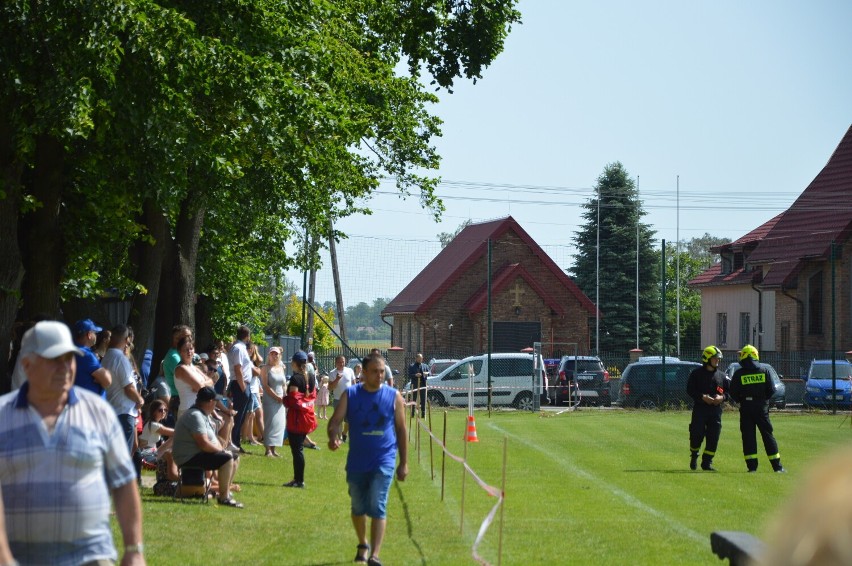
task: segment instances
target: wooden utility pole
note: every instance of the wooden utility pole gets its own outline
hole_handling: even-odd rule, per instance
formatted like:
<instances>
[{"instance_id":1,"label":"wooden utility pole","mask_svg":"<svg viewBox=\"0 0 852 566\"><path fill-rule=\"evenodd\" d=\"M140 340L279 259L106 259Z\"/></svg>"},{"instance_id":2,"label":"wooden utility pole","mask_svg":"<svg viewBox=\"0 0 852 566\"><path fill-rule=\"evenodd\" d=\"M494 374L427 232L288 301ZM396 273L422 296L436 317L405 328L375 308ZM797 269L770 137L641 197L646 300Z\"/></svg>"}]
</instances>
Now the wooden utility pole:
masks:
<instances>
[{"instance_id":1,"label":"wooden utility pole","mask_svg":"<svg viewBox=\"0 0 852 566\"><path fill-rule=\"evenodd\" d=\"M335 291L337 312L339 324L339 334L342 341L347 342L344 319L344 309L342 293L339 274L333 225L333 220L329 219L330 230L329 235L329 249L332 268Z\"/></svg>"},{"instance_id":2,"label":"wooden utility pole","mask_svg":"<svg viewBox=\"0 0 852 566\"><path fill-rule=\"evenodd\" d=\"M308 294L307 301L312 307L315 303L316 281L316 266L312 264L309 271ZM306 331L307 341L307 347L308 351L313 351L314 320L314 312L312 308L307 309L307 327ZM314 250L315 236L311 235L310 244L312 251Z\"/></svg>"}]
</instances>

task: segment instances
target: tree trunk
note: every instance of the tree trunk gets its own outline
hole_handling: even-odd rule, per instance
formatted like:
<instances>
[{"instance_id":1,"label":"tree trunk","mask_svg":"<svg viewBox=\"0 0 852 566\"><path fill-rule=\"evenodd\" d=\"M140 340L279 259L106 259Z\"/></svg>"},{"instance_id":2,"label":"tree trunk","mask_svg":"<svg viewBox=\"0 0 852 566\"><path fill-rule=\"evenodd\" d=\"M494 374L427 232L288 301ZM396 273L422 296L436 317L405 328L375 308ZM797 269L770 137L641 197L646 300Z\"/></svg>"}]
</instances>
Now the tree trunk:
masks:
<instances>
[{"instance_id":1,"label":"tree trunk","mask_svg":"<svg viewBox=\"0 0 852 566\"><path fill-rule=\"evenodd\" d=\"M31 179L31 192L39 203L39 208L25 215L20 222L22 255L25 273L22 289L23 304L22 315L29 320L36 315L45 315L58 318L60 314L60 299L59 286L66 261L62 235L58 220L60 207L60 199L64 181L65 149L60 141L48 135L41 135L36 139L35 164Z\"/></svg>"},{"instance_id":2,"label":"tree trunk","mask_svg":"<svg viewBox=\"0 0 852 566\"><path fill-rule=\"evenodd\" d=\"M211 298L203 295L198 295L195 307L195 320L196 324L195 331L196 349L200 351L213 343L214 338L211 322L212 302Z\"/></svg>"},{"instance_id":3,"label":"tree trunk","mask_svg":"<svg viewBox=\"0 0 852 566\"><path fill-rule=\"evenodd\" d=\"M195 330L195 289L197 259L197 255L205 211L202 207L198 205L199 199L196 195L190 195L182 204L176 227L176 247L175 296L177 300L178 318Z\"/></svg>"},{"instance_id":4,"label":"tree trunk","mask_svg":"<svg viewBox=\"0 0 852 566\"><path fill-rule=\"evenodd\" d=\"M12 137L8 127L8 121L0 120L0 243L0 308L0 345L9 345L12 339L12 330L19 308L21 285L24 274L22 259L18 239L18 217L20 209L22 164L16 159ZM0 358L0 393L8 392L10 388L11 369L7 367L4 348L4 356Z\"/></svg>"},{"instance_id":5,"label":"tree trunk","mask_svg":"<svg viewBox=\"0 0 852 566\"><path fill-rule=\"evenodd\" d=\"M136 293L132 298L128 324L134 329L136 346L135 355L138 364L141 364L146 349L155 350L155 346L159 344L168 345L171 339L170 333L161 335L155 333L155 322L163 268L166 251L170 239L166 216L154 198L150 197L144 202L142 223L146 226L149 234L154 240L153 244L140 240L136 245L136 260L137 269L136 280L146 289L147 293ZM152 367L152 373L156 368Z\"/></svg>"},{"instance_id":6,"label":"tree trunk","mask_svg":"<svg viewBox=\"0 0 852 566\"><path fill-rule=\"evenodd\" d=\"M170 347L171 329L176 324L186 324L195 331L195 271L197 264L197 253L205 210L198 206L199 196L190 194L182 203L175 230L175 239L169 239L166 247L160 281L160 290L157 302L155 328L154 333L157 338L154 349L154 361L162 358Z\"/></svg>"}]
</instances>

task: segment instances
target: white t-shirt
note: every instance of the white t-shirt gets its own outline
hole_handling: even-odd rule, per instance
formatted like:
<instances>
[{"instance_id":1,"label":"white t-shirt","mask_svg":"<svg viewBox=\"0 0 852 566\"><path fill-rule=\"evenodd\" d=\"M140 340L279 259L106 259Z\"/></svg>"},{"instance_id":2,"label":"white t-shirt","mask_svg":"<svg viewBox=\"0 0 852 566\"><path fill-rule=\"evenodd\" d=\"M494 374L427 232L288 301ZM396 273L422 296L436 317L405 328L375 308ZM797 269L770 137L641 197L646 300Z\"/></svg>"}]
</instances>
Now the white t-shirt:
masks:
<instances>
[{"instance_id":1,"label":"white t-shirt","mask_svg":"<svg viewBox=\"0 0 852 566\"><path fill-rule=\"evenodd\" d=\"M155 448L157 443L160 439L161 436L159 430L164 426L160 423L152 421L144 425L142 432L139 437L140 448Z\"/></svg>"},{"instance_id":2,"label":"white t-shirt","mask_svg":"<svg viewBox=\"0 0 852 566\"><path fill-rule=\"evenodd\" d=\"M133 416L138 416L138 410L135 401L129 398L124 390L126 386L131 384L135 385L135 375L130 361L121 349L109 348L100 364L112 374L112 381L106 392L108 401L113 407L117 415L127 414Z\"/></svg>"},{"instance_id":3,"label":"white t-shirt","mask_svg":"<svg viewBox=\"0 0 852 566\"><path fill-rule=\"evenodd\" d=\"M252 369L254 366L248 354L245 342L241 341L237 341L232 347L228 354L228 363L231 369L238 365L241 367L242 375L244 381L246 385L246 391L249 392L253 374ZM234 376L233 370L231 375Z\"/></svg>"},{"instance_id":4,"label":"white t-shirt","mask_svg":"<svg viewBox=\"0 0 852 566\"><path fill-rule=\"evenodd\" d=\"M251 392L256 395L259 395L261 387L261 380L259 375L252 374L250 385Z\"/></svg>"},{"instance_id":5,"label":"white t-shirt","mask_svg":"<svg viewBox=\"0 0 852 566\"><path fill-rule=\"evenodd\" d=\"M227 353L222 352L219 357L219 361L221 365L224 375L225 380L224 385L226 391L231 377L232 369L229 362Z\"/></svg>"},{"instance_id":6,"label":"white t-shirt","mask_svg":"<svg viewBox=\"0 0 852 566\"><path fill-rule=\"evenodd\" d=\"M341 375L340 380L333 391L335 400L339 400L344 392L352 385L355 383L355 378L353 370L348 367L344 367L340 373ZM338 373L337 367L329 372L329 381L332 382L337 379Z\"/></svg>"}]
</instances>

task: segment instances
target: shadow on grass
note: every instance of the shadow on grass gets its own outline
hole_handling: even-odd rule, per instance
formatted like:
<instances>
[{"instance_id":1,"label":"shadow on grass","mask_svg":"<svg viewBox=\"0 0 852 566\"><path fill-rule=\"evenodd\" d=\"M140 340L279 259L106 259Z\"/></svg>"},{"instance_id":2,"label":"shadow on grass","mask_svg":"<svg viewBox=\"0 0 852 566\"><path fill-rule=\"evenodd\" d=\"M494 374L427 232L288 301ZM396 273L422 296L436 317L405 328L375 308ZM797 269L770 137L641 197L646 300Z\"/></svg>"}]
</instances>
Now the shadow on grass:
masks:
<instances>
[{"instance_id":1,"label":"shadow on grass","mask_svg":"<svg viewBox=\"0 0 852 566\"><path fill-rule=\"evenodd\" d=\"M398 497L401 502L406 524L406 529L408 537L414 547L415 547L420 558L420 564L426 564L425 556L419 543L414 537L414 532L411 518L406 500L398 482L393 482Z\"/></svg>"}]
</instances>

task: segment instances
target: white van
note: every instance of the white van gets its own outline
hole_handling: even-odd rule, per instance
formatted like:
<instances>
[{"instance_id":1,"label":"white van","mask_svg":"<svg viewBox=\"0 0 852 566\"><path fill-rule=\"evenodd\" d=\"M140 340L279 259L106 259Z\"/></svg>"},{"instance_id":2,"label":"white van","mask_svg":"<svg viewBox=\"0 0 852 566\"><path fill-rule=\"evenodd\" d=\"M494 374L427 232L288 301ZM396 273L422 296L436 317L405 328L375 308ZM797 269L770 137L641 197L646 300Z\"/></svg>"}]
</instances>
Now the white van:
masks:
<instances>
[{"instance_id":1,"label":"white van","mask_svg":"<svg viewBox=\"0 0 852 566\"><path fill-rule=\"evenodd\" d=\"M534 410L535 406L533 394L534 386L542 406L548 404L546 377L543 360L540 355L535 365L533 353L497 353L491 355L492 405L513 406L520 410ZM487 404L488 396L488 355L484 354L465 358L455 363L437 375L427 378L428 398L434 405L468 406L470 380L473 375L473 395L474 405L483 406Z\"/></svg>"}]
</instances>

